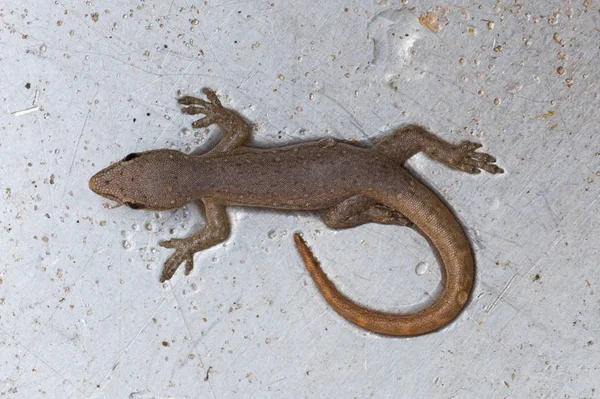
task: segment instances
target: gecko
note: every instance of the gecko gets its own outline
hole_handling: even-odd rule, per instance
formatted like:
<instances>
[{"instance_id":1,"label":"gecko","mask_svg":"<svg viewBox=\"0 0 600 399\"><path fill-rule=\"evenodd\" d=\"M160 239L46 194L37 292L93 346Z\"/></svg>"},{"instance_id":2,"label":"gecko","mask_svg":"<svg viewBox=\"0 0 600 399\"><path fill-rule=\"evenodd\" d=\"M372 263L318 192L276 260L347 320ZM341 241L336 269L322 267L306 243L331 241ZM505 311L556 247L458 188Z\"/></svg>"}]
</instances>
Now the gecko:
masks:
<instances>
[{"instance_id":1,"label":"gecko","mask_svg":"<svg viewBox=\"0 0 600 399\"><path fill-rule=\"evenodd\" d=\"M319 211L324 224L333 229L346 229L369 223L412 227L427 238L438 255L443 276L441 294L431 305L420 311L405 313L388 313L363 306L341 293L327 276L300 234L294 234L295 244L312 278L327 302L344 318L369 331L388 336L415 336L436 331L450 323L466 305L473 287L474 273L474 257L465 231L449 207L430 189L416 179L405 166L405 162L420 151L450 167L475 175L483 171L493 174L504 173L492 155L477 151L482 145L468 140L455 144L444 141L417 124L399 128L390 134L373 140L373 146L367 147L330 138L273 148L258 148L245 145L253 128L238 112L223 106L215 91L203 88L206 99L186 95L178 99L184 113L205 115L191 124L193 128L204 128L215 124L221 128L223 137L213 148L200 155L193 155L170 149L160 149L130 154L93 175L89 181L89 188L100 196L133 209L171 210L198 200L204 205L206 222L201 230L184 238L174 238L161 242L160 246L176 250L165 262L160 282L169 280L181 264L185 264L185 276L194 268L193 254L227 240L230 230L226 210L227 206L259 207L293 211Z\"/></svg>"}]
</instances>

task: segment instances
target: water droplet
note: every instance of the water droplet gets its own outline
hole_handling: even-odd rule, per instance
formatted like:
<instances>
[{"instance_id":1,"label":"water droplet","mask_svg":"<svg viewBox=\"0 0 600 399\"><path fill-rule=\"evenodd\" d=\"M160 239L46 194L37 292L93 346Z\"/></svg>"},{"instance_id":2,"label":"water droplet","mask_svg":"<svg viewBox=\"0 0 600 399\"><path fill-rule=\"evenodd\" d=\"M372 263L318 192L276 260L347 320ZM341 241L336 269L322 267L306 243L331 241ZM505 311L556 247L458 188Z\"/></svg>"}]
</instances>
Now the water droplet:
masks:
<instances>
[{"instance_id":1,"label":"water droplet","mask_svg":"<svg viewBox=\"0 0 600 399\"><path fill-rule=\"evenodd\" d=\"M126 241L123 241L122 245L124 249L129 249L133 246L132 245L128 240L124 240Z\"/></svg>"},{"instance_id":2,"label":"water droplet","mask_svg":"<svg viewBox=\"0 0 600 399\"><path fill-rule=\"evenodd\" d=\"M276 230L273 229L268 232L268 236L270 239L274 239L276 236Z\"/></svg>"},{"instance_id":3,"label":"water droplet","mask_svg":"<svg viewBox=\"0 0 600 399\"><path fill-rule=\"evenodd\" d=\"M417 275L421 276L428 272L428 266L426 263L422 262L419 262L415 268L415 271Z\"/></svg>"}]
</instances>

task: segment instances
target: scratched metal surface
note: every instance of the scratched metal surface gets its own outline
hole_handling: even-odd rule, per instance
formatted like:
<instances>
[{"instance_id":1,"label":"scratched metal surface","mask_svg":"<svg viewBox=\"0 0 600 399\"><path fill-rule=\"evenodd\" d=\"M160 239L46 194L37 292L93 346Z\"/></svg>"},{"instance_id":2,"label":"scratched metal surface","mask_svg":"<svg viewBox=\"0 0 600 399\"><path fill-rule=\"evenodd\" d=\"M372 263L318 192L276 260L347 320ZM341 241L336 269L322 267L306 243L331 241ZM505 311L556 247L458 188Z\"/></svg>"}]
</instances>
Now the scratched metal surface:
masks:
<instances>
[{"instance_id":1,"label":"scratched metal surface","mask_svg":"<svg viewBox=\"0 0 600 399\"><path fill-rule=\"evenodd\" d=\"M532 2L334 1L209 1L192 6L186 1L36 2L29 0L0 5L0 346L0 398L163 398L288 397L597 398L600 378L599 223L600 138L599 85L600 1L594 0ZM195 271L187 278L180 271L169 284L158 284L162 261L171 253L157 242L197 230L203 222L195 207L162 213L103 208L105 202L87 189L89 175L130 152L165 147L189 150L215 142L216 132L190 131L191 118L180 115L175 99L179 92L197 94L203 85L217 89L225 103L256 123L253 144L274 145L329 136L364 141L407 123L421 123L448 140L479 140L508 172L502 176L460 174L418 155L409 165L446 199L467 227L476 253L478 277L471 302L456 322L436 333L416 338L392 339L370 334L342 320L321 299L293 247L291 233L301 231L341 290L361 302L384 310L405 311L431 297L439 286L440 271L426 241L409 229L370 225L337 233L326 228L315 215L230 209L233 234L227 242L197 255Z\"/></svg>"}]
</instances>

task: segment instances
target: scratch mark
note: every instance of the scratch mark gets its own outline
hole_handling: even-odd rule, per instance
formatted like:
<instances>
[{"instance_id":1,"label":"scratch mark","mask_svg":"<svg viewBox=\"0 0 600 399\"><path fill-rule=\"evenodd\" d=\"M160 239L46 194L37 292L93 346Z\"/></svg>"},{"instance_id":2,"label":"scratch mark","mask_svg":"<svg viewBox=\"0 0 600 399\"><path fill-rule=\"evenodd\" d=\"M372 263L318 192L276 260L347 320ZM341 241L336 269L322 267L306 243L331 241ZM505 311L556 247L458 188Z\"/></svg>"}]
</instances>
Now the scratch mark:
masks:
<instances>
[{"instance_id":1,"label":"scratch mark","mask_svg":"<svg viewBox=\"0 0 600 399\"><path fill-rule=\"evenodd\" d=\"M117 356L113 365L110 369L102 378L96 385L96 389L94 391L89 397L94 397L96 393L100 388L105 380L117 369L120 364L121 358L128 350L142 332L150 323L160 308L161 308L168 298L169 297L164 297L144 323L134 336L130 339L126 346L121 350Z\"/></svg>"},{"instance_id":2,"label":"scratch mark","mask_svg":"<svg viewBox=\"0 0 600 399\"><path fill-rule=\"evenodd\" d=\"M367 133L365 131L363 127L345 107L336 100L330 96L323 92L319 93L325 97L332 101L335 104L346 114L347 118L353 126L355 126L359 131L365 138L367 137Z\"/></svg>"},{"instance_id":3,"label":"scratch mark","mask_svg":"<svg viewBox=\"0 0 600 399\"><path fill-rule=\"evenodd\" d=\"M167 94L169 94L172 92L183 77L184 76L179 76L173 84L171 88L168 92ZM185 73L190 69L192 65L195 61L190 61L190 62L186 68L185 67L184 73Z\"/></svg>"},{"instance_id":4,"label":"scratch mark","mask_svg":"<svg viewBox=\"0 0 600 399\"><path fill-rule=\"evenodd\" d=\"M513 275L509 280L502 291L495 299L492 304L485 308L485 312L488 313L493 309L500 300L502 300L506 293L507 293L516 277L519 276L520 278L517 285L536 267L547 257L548 257L550 252L562 239L563 235L562 235L554 241L550 246L546 252L545 250L545 255L541 256L530 268L523 273L520 273L524 266L520 267Z\"/></svg>"},{"instance_id":5,"label":"scratch mark","mask_svg":"<svg viewBox=\"0 0 600 399\"><path fill-rule=\"evenodd\" d=\"M488 307L485 308L485 313L489 313L504 296L507 291L508 291L516 277L518 273L515 273L509 280L502 291L501 292Z\"/></svg>"},{"instance_id":6,"label":"scratch mark","mask_svg":"<svg viewBox=\"0 0 600 399\"><path fill-rule=\"evenodd\" d=\"M248 3L250 3L250 0L245 0L247 1L232 1L218 4L218 5L207 7L210 9L220 7L218 8L223 8L227 6L243 4Z\"/></svg>"},{"instance_id":7,"label":"scratch mark","mask_svg":"<svg viewBox=\"0 0 600 399\"><path fill-rule=\"evenodd\" d=\"M178 306L177 306L180 314L190 338L194 343L198 342L195 337L193 331L190 327L189 323L183 311L183 307L177 295L173 294L173 298L174 298ZM211 382L207 380L209 380L209 373L212 369L212 365L207 372L205 381L207 381L210 388L211 394L215 397L214 391ZM196 344L193 344L193 350L197 357L202 360L202 357L196 347ZM178 281L178 283L174 285L171 284L169 279L169 284L172 285L172 292L174 292L175 287L180 284L182 280ZM205 350L208 351L208 350L205 346Z\"/></svg>"},{"instance_id":8,"label":"scratch mark","mask_svg":"<svg viewBox=\"0 0 600 399\"><path fill-rule=\"evenodd\" d=\"M146 85L139 88L131 92L130 96L132 96L136 94L136 93L149 87L153 85L157 82L163 79L163 76L158 76L152 81Z\"/></svg>"},{"instance_id":9,"label":"scratch mark","mask_svg":"<svg viewBox=\"0 0 600 399\"><path fill-rule=\"evenodd\" d=\"M43 359L35 353L13 336L11 338L29 354L33 356L52 371L84 396L86 396L85 392L77 386L70 380L66 376L62 374ZM8 335L3 329L2 332Z\"/></svg>"},{"instance_id":10,"label":"scratch mark","mask_svg":"<svg viewBox=\"0 0 600 399\"><path fill-rule=\"evenodd\" d=\"M70 181L70 178L74 164L78 151L80 143L89 119L91 112L91 108L89 108L81 130L75 145L75 147L65 181L68 182ZM69 185L65 184L61 198L59 202L59 207L62 206L65 194ZM97 88L95 93L92 99L92 104L97 96L99 88Z\"/></svg>"},{"instance_id":11,"label":"scratch mark","mask_svg":"<svg viewBox=\"0 0 600 399\"><path fill-rule=\"evenodd\" d=\"M10 113L14 116L21 116L30 113L40 110L40 106L34 106L32 107L31 107L17 111L14 111Z\"/></svg>"},{"instance_id":12,"label":"scratch mark","mask_svg":"<svg viewBox=\"0 0 600 399\"><path fill-rule=\"evenodd\" d=\"M253 69L241 80L242 81L238 84L237 89L240 89L244 84L250 80L255 73L255 70Z\"/></svg>"},{"instance_id":13,"label":"scratch mark","mask_svg":"<svg viewBox=\"0 0 600 399\"><path fill-rule=\"evenodd\" d=\"M321 319L324 315L328 313L328 311L327 310L323 310L323 311L307 323L306 323L305 327L311 326L313 324L317 321ZM315 302L315 299L314 299L317 295L321 296L320 292L319 294L315 293L316 294L311 296L311 301Z\"/></svg>"},{"instance_id":14,"label":"scratch mark","mask_svg":"<svg viewBox=\"0 0 600 399\"><path fill-rule=\"evenodd\" d=\"M282 381L286 380L287 378L288 377L284 377L282 378L281 378L275 381L269 383L266 385L271 386L277 384Z\"/></svg>"}]
</instances>

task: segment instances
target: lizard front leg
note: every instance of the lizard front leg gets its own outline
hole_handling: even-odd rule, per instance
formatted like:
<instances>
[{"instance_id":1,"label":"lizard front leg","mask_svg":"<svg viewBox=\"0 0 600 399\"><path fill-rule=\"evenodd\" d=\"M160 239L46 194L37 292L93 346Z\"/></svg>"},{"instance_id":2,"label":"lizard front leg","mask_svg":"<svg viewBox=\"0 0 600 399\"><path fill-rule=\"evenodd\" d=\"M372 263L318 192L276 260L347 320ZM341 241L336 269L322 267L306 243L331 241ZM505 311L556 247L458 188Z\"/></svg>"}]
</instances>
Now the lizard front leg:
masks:
<instances>
[{"instance_id":1,"label":"lizard front leg","mask_svg":"<svg viewBox=\"0 0 600 399\"><path fill-rule=\"evenodd\" d=\"M378 203L373 199L363 195L355 195L345 200L333 207L326 210L322 213L322 219L326 225L334 229L341 229L354 227L366 223L392 224L403 226L412 226L411 222L399 212Z\"/></svg>"},{"instance_id":2,"label":"lizard front leg","mask_svg":"<svg viewBox=\"0 0 600 399\"><path fill-rule=\"evenodd\" d=\"M224 206L216 204L210 201L203 201L205 206L206 218L206 225L201 231L184 238L176 238L159 243L166 248L173 248L177 251L166 260L160 282L168 281L173 275L181 263L185 263L185 275L189 275L194 266L193 261L193 257L195 253L215 245L223 241L228 237L229 231L229 224Z\"/></svg>"},{"instance_id":3,"label":"lizard front leg","mask_svg":"<svg viewBox=\"0 0 600 399\"><path fill-rule=\"evenodd\" d=\"M456 144L449 143L441 139L417 125L411 125L397 130L392 134L377 141L373 149L388 156L403 165L410 157L419 152L424 152L436 160L456 169L473 174L478 174L482 169L493 174L505 172L495 164L496 158L486 153L476 152L482 145L476 142L466 141Z\"/></svg>"},{"instance_id":4,"label":"lizard front leg","mask_svg":"<svg viewBox=\"0 0 600 399\"><path fill-rule=\"evenodd\" d=\"M206 88L202 90L207 97L208 101L198 98L190 96L181 97L178 101L182 106L182 112L189 115L204 114L204 118L199 119L192 123L192 128L198 128L207 127L213 124L219 125L223 130L224 137L219 143L206 154L228 152L238 147L243 146L250 134L251 130L250 124L241 116L234 111L223 107L215 92L216 91Z\"/></svg>"}]
</instances>

